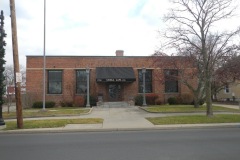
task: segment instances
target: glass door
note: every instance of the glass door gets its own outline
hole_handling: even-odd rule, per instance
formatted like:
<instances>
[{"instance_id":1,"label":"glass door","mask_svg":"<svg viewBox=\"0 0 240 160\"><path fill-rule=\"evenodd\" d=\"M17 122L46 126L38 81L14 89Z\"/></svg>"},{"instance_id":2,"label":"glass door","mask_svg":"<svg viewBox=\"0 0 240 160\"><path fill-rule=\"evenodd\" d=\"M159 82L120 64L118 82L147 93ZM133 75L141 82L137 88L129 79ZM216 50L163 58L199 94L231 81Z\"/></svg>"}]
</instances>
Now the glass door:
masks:
<instances>
[{"instance_id":1,"label":"glass door","mask_svg":"<svg viewBox=\"0 0 240 160\"><path fill-rule=\"evenodd\" d=\"M109 84L109 90L108 88L109 94L109 101L121 101L122 100L121 96L122 98L121 93L121 88L122 88L120 84Z\"/></svg>"}]
</instances>

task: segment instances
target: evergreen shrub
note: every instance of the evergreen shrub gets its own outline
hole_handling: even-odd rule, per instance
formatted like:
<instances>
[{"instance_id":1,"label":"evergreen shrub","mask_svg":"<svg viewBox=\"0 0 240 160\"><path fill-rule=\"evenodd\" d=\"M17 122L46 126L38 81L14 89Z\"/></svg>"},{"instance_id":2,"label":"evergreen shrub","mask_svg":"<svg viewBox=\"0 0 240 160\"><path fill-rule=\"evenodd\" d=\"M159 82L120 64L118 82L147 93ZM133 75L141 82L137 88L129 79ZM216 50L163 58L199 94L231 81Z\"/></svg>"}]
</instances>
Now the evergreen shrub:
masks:
<instances>
[{"instance_id":1,"label":"evergreen shrub","mask_svg":"<svg viewBox=\"0 0 240 160\"><path fill-rule=\"evenodd\" d=\"M139 95L135 96L134 100L135 98L135 105L140 106L142 106L143 102L143 96L142 95Z\"/></svg>"},{"instance_id":2,"label":"evergreen shrub","mask_svg":"<svg viewBox=\"0 0 240 160\"><path fill-rule=\"evenodd\" d=\"M94 96L91 95L89 96L90 106L96 106L97 100L98 99ZM85 107L87 103L87 96L85 96L84 103Z\"/></svg>"},{"instance_id":3,"label":"evergreen shrub","mask_svg":"<svg viewBox=\"0 0 240 160\"><path fill-rule=\"evenodd\" d=\"M173 105L177 104L177 98L175 97L172 97L168 98L168 101L169 105Z\"/></svg>"},{"instance_id":4,"label":"evergreen shrub","mask_svg":"<svg viewBox=\"0 0 240 160\"><path fill-rule=\"evenodd\" d=\"M56 103L52 101L48 101L46 102L45 103L45 108L51 108L55 107ZM42 108L43 106L43 102L41 101L37 101L39 102L34 102L32 106L32 108Z\"/></svg>"}]
</instances>

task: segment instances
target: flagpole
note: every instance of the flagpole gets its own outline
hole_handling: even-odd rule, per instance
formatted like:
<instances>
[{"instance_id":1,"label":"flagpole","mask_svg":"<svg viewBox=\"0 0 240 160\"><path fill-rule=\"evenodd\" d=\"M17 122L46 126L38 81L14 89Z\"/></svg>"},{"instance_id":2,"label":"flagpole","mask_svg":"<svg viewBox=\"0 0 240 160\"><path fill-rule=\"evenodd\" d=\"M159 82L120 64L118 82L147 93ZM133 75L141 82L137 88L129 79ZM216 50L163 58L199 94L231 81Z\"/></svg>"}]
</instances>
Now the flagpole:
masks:
<instances>
[{"instance_id":1,"label":"flagpole","mask_svg":"<svg viewBox=\"0 0 240 160\"><path fill-rule=\"evenodd\" d=\"M44 38L43 53L43 112L45 109L45 100L46 102L45 98L46 82L45 84L46 78L46 59L45 55L46 49L46 0L44 0Z\"/></svg>"}]
</instances>

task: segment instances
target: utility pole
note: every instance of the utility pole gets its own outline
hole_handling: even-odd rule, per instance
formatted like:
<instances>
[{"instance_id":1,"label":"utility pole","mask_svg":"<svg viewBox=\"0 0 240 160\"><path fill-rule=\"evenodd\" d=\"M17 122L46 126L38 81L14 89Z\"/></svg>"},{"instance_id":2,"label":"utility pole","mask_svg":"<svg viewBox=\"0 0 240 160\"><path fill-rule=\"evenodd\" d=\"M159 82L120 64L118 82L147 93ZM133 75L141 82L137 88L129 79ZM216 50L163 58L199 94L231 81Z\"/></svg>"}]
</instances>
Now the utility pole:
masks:
<instances>
[{"instance_id":1,"label":"utility pole","mask_svg":"<svg viewBox=\"0 0 240 160\"><path fill-rule=\"evenodd\" d=\"M21 98L21 75L19 67L18 47L17 34L16 14L15 7L15 2L14 0L10 0L11 21L12 35L12 41L13 53L14 69L15 91L16 104L17 120L17 128L22 129L23 127L22 107Z\"/></svg>"}]
</instances>

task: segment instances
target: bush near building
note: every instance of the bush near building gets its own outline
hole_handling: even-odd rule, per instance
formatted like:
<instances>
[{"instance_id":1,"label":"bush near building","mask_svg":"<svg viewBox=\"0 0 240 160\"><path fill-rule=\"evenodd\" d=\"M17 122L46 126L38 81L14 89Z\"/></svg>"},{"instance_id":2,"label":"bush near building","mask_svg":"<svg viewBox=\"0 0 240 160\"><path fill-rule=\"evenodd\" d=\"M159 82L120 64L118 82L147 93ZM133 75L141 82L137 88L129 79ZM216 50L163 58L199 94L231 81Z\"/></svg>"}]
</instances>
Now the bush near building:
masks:
<instances>
[{"instance_id":1,"label":"bush near building","mask_svg":"<svg viewBox=\"0 0 240 160\"><path fill-rule=\"evenodd\" d=\"M74 103L70 101L61 101L60 103L61 107L74 107Z\"/></svg>"},{"instance_id":2,"label":"bush near building","mask_svg":"<svg viewBox=\"0 0 240 160\"><path fill-rule=\"evenodd\" d=\"M169 105L177 105L175 104L189 105L193 104L194 100L193 101L193 96L189 94L185 93L186 94L182 94L176 97L172 97L168 98L168 101ZM201 100L201 104L199 105L202 105L203 104Z\"/></svg>"},{"instance_id":3,"label":"bush near building","mask_svg":"<svg viewBox=\"0 0 240 160\"><path fill-rule=\"evenodd\" d=\"M158 95L153 93L149 94L146 94L146 103L150 105L155 105L156 104L156 100L158 97Z\"/></svg>"},{"instance_id":4,"label":"bush near building","mask_svg":"<svg viewBox=\"0 0 240 160\"><path fill-rule=\"evenodd\" d=\"M168 103L169 105L173 105L178 104L177 102L177 98L175 97L171 97L169 98L168 99Z\"/></svg>"},{"instance_id":5,"label":"bush near building","mask_svg":"<svg viewBox=\"0 0 240 160\"><path fill-rule=\"evenodd\" d=\"M90 95L89 99L90 103L90 106L96 106L97 100L98 99L94 96ZM87 96L85 96L84 99L84 104L86 107L87 101Z\"/></svg>"},{"instance_id":6,"label":"bush near building","mask_svg":"<svg viewBox=\"0 0 240 160\"><path fill-rule=\"evenodd\" d=\"M156 99L158 99L158 95L153 93L149 94L146 94L146 101L147 105L153 105L160 104L162 103L158 100ZM143 102L143 96L140 94L136 96L135 99L135 105L140 106L142 106Z\"/></svg>"},{"instance_id":7,"label":"bush near building","mask_svg":"<svg viewBox=\"0 0 240 160\"><path fill-rule=\"evenodd\" d=\"M135 96L134 100L135 98L135 105L140 106L142 106L143 102L143 96L142 95L139 95Z\"/></svg>"},{"instance_id":8,"label":"bush near building","mask_svg":"<svg viewBox=\"0 0 240 160\"><path fill-rule=\"evenodd\" d=\"M55 107L56 103L52 101L48 101L46 102L45 103L45 108L51 108ZM43 106L43 102L39 101L40 102L34 102L32 106L32 108L42 108Z\"/></svg>"},{"instance_id":9,"label":"bush near building","mask_svg":"<svg viewBox=\"0 0 240 160\"><path fill-rule=\"evenodd\" d=\"M76 96L74 99L74 106L77 107L84 107L84 104L85 100L84 96Z\"/></svg>"}]
</instances>

